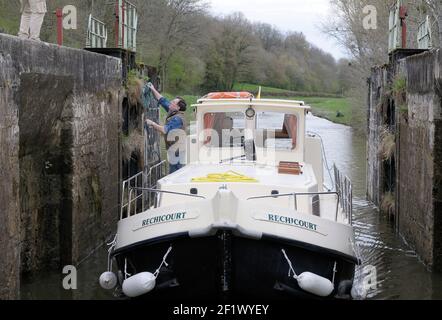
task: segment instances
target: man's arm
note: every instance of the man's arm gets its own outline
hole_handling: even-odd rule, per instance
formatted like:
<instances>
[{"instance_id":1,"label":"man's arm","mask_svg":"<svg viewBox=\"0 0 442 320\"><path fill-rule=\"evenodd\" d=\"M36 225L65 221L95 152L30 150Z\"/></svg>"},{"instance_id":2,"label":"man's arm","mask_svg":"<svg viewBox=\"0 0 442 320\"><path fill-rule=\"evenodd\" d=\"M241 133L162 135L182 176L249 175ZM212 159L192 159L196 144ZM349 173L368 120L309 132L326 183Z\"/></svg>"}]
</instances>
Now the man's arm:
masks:
<instances>
[{"instance_id":1,"label":"man's arm","mask_svg":"<svg viewBox=\"0 0 442 320\"><path fill-rule=\"evenodd\" d=\"M164 126L161 126L153 121L148 119L145 120L145 121L148 126L151 126L156 130L160 132L165 135L166 134L166 130Z\"/></svg>"},{"instance_id":2,"label":"man's arm","mask_svg":"<svg viewBox=\"0 0 442 320\"><path fill-rule=\"evenodd\" d=\"M169 111L170 102L159 93L151 82L150 84L149 82L148 86L151 90L154 95L154 96L159 103L166 111L166 112L170 112Z\"/></svg>"},{"instance_id":3,"label":"man's arm","mask_svg":"<svg viewBox=\"0 0 442 320\"><path fill-rule=\"evenodd\" d=\"M164 134L165 135L167 135L170 131L180 129L184 129L183 126L183 121L178 117L174 117L168 124L164 126L160 126L160 125L149 119L145 119L146 124L153 127L158 131Z\"/></svg>"}]
</instances>

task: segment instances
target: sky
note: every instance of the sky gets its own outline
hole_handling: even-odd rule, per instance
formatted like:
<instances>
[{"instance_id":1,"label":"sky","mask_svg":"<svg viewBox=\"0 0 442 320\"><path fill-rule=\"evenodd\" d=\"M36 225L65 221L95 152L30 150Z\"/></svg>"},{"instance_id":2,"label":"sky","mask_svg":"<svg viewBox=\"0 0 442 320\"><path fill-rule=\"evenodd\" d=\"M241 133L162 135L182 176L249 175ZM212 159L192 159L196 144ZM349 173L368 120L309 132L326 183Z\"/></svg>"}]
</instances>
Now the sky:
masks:
<instances>
[{"instance_id":1,"label":"sky","mask_svg":"<svg viewBox=\"0 0 442 320\"><path fill-rule=\"evenodd\" d=\"M325 51L330 53L337 59L347 56L344 49L338 46L336 42L325 35L321 32L319 27L321 22L325 21L330 14L330 7L329 0L208 0L211 6L210 11L214 16L226 15L231 13L241 11L251 22L264 22L273 25L283 32L290 31L295 31L304 33L308 41Z\"/></svg>"}]
</instances>

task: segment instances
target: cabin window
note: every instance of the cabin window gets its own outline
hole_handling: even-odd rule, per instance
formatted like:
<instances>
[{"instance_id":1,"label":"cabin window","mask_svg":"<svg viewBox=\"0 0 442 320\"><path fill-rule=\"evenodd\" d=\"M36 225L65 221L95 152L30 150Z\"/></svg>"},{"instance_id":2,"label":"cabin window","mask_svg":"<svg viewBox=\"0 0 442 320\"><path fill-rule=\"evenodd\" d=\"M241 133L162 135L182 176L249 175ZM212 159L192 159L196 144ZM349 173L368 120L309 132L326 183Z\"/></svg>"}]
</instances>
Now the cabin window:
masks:
<instances>
[{"instance_id":1,"label":"cabin window","mask_svg":"<svg viewBox=\"0 0 442 320\"><path fill-rule=\"evenodd\" d=\"M204 126L205 138L204 145L212 147L240 147L244 146L245 116L243 112L219 112L217 113L206 113L204 116Z\"/></svg>"},{"instance_id":2,"label":"cabin window","mask_svg":"<svg viewBox=\"0 0 442 320\"><path fill-rule=\"evenodd\" d=\"M256 143L258 147L273 148L280 150L294 150L297 144L298 122L297 116L293 114L287 114L276 112L260 112L257 116L257 139Z\"/></svg>"}]
</instances>

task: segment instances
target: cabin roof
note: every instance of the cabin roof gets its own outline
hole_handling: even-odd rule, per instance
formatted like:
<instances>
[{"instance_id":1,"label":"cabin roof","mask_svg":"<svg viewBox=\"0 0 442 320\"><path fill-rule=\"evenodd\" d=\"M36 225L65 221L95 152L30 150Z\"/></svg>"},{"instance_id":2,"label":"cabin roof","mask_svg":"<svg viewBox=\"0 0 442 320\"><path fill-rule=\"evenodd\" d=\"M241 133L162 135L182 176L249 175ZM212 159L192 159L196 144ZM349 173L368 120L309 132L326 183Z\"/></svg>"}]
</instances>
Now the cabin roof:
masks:
<instances>
[{"instance_id":1,"label":"cabin roof","mask_svg":"<svg viewBox=\"0 0 442 320\"><path fill-rule=\"evenodd\" d=\"M267 107L272 108L272 107L292 109L294 108L306 110L310 110L310 106L306 106L303 101L288 100L276 99L253 99L255 98L247 99L206 99L202 98L204 99L199 99L197 104L193 104L192 107L202 108L207 107L241 107L248 108L252 106L261 107Z\"/></svg>"}]
</instances>

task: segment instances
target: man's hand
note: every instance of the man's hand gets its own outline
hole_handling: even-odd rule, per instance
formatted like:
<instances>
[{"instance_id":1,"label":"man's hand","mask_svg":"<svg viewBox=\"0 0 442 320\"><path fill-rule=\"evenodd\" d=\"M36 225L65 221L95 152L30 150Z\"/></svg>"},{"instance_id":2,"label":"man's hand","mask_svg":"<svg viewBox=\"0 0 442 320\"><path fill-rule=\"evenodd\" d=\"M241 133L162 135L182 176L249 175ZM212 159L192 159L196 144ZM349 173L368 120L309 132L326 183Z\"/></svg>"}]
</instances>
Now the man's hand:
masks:
<instances>
[{"instance_id":1,"label":"man's hand","mask_svg":"<svg viewBox=\"0 0 442 320\"><path fill-rule=\"evenodd\" d=\"M155 100L159 100L164 96L162 96L151 82L149 82L148 81L147 86L151 91L155 97L157 99Z\"/></svg>"},{"instance_id":2,"label":"man's hand","mask_svg":"<svg viewBox=\"0 0 442 320\"><path fill-rule=\"evenodd\" d=\"M145 122L148 126L151 126L156 130L162 133L162 134L166 134L165 127L163 126L161 126L153 121L149 119L146 119Z\"/></svg>"}]
</instances>

